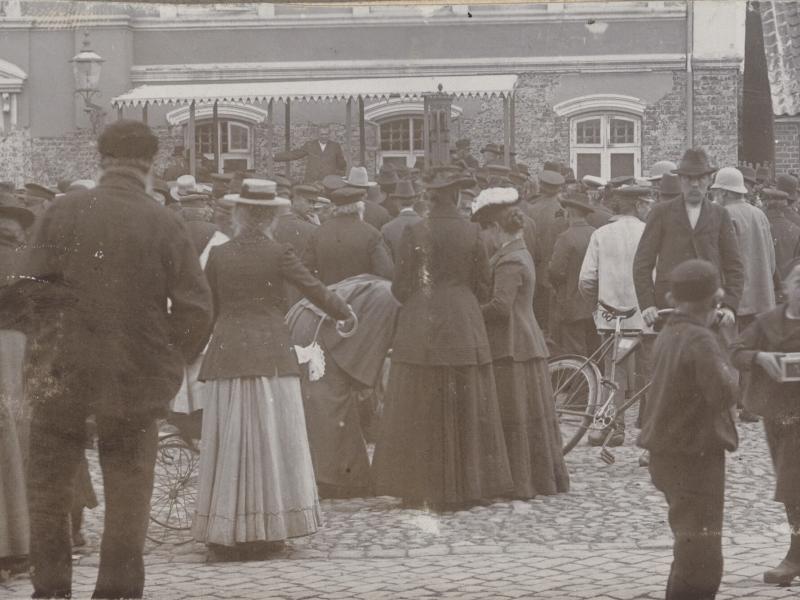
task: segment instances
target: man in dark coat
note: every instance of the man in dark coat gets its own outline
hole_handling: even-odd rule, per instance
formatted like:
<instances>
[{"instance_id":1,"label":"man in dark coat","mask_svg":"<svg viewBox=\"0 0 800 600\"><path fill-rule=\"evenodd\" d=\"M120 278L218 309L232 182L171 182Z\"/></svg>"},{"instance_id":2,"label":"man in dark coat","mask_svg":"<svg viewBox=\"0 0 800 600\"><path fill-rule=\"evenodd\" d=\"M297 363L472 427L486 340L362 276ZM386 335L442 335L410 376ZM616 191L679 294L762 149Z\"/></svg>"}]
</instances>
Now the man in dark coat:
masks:
<instances>
[{"instance_id":1,"label":"man in dark coat","mask_svg":"<svg viewBox=\"0 0 800 600\"><path fill-rule=\"evenodd\" d=\"M382 227L381 233L386 244L392 256L393 261L397 262L399 255L400 241L403 232L407 226L423 219L415 210L414 205L419 201L419 195L414 188L412 182L404 180L396 184L395 191L390 196L398 201L401 208L399 215Z\"/></svg>"},{"instance_id":2,"label":"man in dark coat","mask_svg":"<svg viewBox=\"0 0 800 600\"><path fill-rule=\"evenodd\" d=\"M587 222L586 215L593 212L593 208L582 194L574 193L560 201L567 208L569 215L569 228L557 237L549 266L549 278L555 289L560 347L564 353L590 356L597 347L599 340L593 318L594 305L579 293L578 284L581 268L594 228Z\"/></svg>"},{"instance_id":3,"label":"man in dark coat","mask_svg":"<svg viewBox=\"0 0 800 600\"><path fill-rule=\"evenodd\" d=\"M538 323L546 334L551 333L552 317L550 311L552 288L549 278L549 265L556 239L560 233L566 229L567 223L565 212L560 202L560 192L565 180L559 172L544 170L540 176L540 189L541 193L533 202L521 207L534 222L538 236L536 251L531 253L536 261L536 289L534 299L534 309Z\"/></svg>"},{"instance_id":4,"label":"man in dark coat","mask_svg":"<svg viewBox=\"0 0 800 600\"><path fill-rule=\"evenodd\" d=\"M370 184L367 188L367 194L364 201L365 206L364 215L364 221L380 231L392 218L387 209L382 205L386 197L376 182L369 182Z\"/></svg>"},{"instance_id":5,"label":"man in dark coat","mask_svg":"<svg viewBox=\"0 0 800 600\"><path fill-rule=\"evenodd\" d=\"M331 217L312 233L303 256L303 260L310 270L326 285L338 282L348 277L367 273L390 279L393 275L393 263L379 231L362 220L365 190L351 187L343 187L329 194L334 207Z\"/></svg>"},{"instance_id":6,"label":"man in dark coat","mask_svg":"<svg viewBox=\"0 0 800 600\"><path fill-rule=\"evenodd\" d=\"M330 140L330 128L326 126L320 126L318 130L317 139L307 141L301 148L275 154L274 160L278 162L285 162L302 159L306 159L304 182L309 183L320 181L327 175L344 175L347 168L347 162L341 147L338 143Z\"/></svg>"},{"instance_id":7,"label":"man in dark coat","mask_svg":"<svg viewBox=\"0 0 800 600\"><path fill-rule=\"evenodd\" d=\"M796 225L800 227L800 213L797 212L798 186L798 182L797 178L790 174L782 174L777 176L776 180L775 189L787 193L787 199L786 206L782 209L786 218ZM759 195L763 199L764 195L762 189Z\"/></svg>"},{"instance_id":8,"label":"man in dark coat","mask_svg":"<svg viewBox=\"0 0 800 600\"><path fill-rule=\"evenodd\" d=\"M318 226L308 219L299 216L305 214L316 218L312 211L313 207L310 201L310 196L316 197L318 192L314 186L306 185L294 186L292 200L292 207L280 211L277 217L277 222L273 234L275 241L282 243L287 243L291 244L297 256L302 257L305 252L308 242ZM303 296L301 292L291 284L287 283L286 295L288 304L292 305Z\"/></svg>"},{"instance_id":9,"label":"man in dark coat","mask_svg":"<svg viewBox=\"0 0 800 600\"><path fill-rule=\"evenodd\" d=\"M788 195L784 191L768 188L761 191L761 196L764 202L764 211L770 224L775 251L776 277L776 290L780 289L780 281L788 274L787 269L793 259L800 255L800 227L789 219L786 214L787 209Z\"/></svg>"},{"instance_id":10,"label":"man in dark coat","mask_svg":"<svg viewBox=\"0 0 800 600\"><path fill-rule=\"evenodd\" d=\"M480 166L478 160L473 157L470 152L471 142L468 138L463 138L456 141L455 148L456 152L455 157L457 161L461 161L468 169L476 169Z\"/></svg>"},{"instance_id":11,"label":"man in dark coat","mask_svg":"<svg viewBox=\"0 0 800 600\"><path fill-rule=\"evenodd\" d=\"M689 259L698 258L709 261L719 269L725 294L723 301L723 325L732 327L742 290L744 279L744 269L732 221L724 208L707 200L705 196L711 182L710 175L716 170L710 167L705 152L701 149L691 149L686 151L676 172L679 177L682 190L681 197L657 204L651 211L637 249L633 267L636 291L643 318L651 327L656 321L658 309L669 307L666 299L670 273L677 265ZM654 283L652 276L654 268L656 274Z\"/></svg>"},{"instance_id":12,"label":"man in dark coat","mask_svg":"<svg viewBox=\"0 0 800 600\"><path fill-rule=\"evenodd\" d=\"M158 433L156 419L166 415L168 404L181 386L185 366L199 354L208 339L211 317L211 295L186 226L177 214L161 206L146 193L146 182L159 141L144 123L122 120L109 125L97 140L103 174L97 189L68 193L41 216L20 270L20 278L0 304L15 304L29 315L29 350L26 362L26 394L32 410L28 495L31 519L31 559L34 597L68 597L71 592L71 548L68 519L75 477L84 449L86 417L95 414L105 489L106 513L95 594L96 598L142 597L144 582L143 548L148 524Z\"/></svg>"}]
</instances>

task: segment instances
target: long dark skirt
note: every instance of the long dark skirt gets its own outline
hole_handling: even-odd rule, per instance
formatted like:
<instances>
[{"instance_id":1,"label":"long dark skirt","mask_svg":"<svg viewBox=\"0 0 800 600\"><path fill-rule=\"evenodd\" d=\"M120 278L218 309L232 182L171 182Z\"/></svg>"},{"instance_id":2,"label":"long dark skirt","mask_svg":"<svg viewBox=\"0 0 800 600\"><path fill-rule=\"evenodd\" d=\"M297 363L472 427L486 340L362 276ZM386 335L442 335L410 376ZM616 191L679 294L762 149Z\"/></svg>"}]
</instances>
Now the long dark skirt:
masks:
<instances>
[{"instance_id":1,"label":"long dark skirt","mask_svg":"<svg viewBox=\"0 0 800 600\"><path fill-rule=\"evenodd\" d=\"M494 371L504 433L514 486L514 496L521 499L532 498L538 495L550 495L569 491L569 475L563 458L561 434L554 408L553 392L546 359L536 359L525 362L516 362L509 359L494 361Z\"/></svg>"},{"instance_id":2,"label":"long dark skirt","mask_svg":"<svg viewBox=\"0 0 800 600\"><path fill-rule=\"evenodd\" d=\"M776 478L775 500L791 506L800 506L800 417L788 417L781 419L764 418L766 437L772 460Z\"/></svg>"},{"instance_id":3,"label":"long dark skirt","mask_svg":"<svg viewBox=\"0 0 800 600\"><path fill-rule=\"evenodd\" d=\"M409 502L425 502L435 505L463 504L504 495L513 489L491 365L454 367L430 367L393 362L390 371L386 403L373 463L377 494L400 497Z\"/></svg>"}]
</instances>

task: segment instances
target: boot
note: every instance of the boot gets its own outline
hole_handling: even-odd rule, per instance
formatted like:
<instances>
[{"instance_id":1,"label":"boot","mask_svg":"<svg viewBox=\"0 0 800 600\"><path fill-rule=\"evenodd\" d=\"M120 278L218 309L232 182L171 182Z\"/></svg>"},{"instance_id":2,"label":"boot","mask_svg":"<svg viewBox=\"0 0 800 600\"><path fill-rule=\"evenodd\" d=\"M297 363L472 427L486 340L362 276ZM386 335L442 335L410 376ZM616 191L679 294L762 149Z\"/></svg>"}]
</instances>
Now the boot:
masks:
<instances>
[{"instance_id":1,"label":"boot","mask_svg":"<svg viewBox=\"0 0 800 600\"><path fill-rule=\"evenodd\" d=\"M624 444L625 436L625 428L624 423L621 421L614 424L615 430L607 443L607 447L618 447ZM602 445L609 433L610 428L605 428L600 430L595 429L589 432L588 441L590 446L598 447Z\"/></svg>"},{"instance_id":2,"label":"boot","mask_svg":"<svg viewBox=\"0 0 800 600\"><path fill-rule=\"evenodd\" d=\"M792 529L790 547L786 556L776 568L769 570L764 573L764 582L768 584L775 584L783 586L789 586L793 579L800 576L800 507L794 507L786 506L787 517Z\"/></svg>"}]
</instances>

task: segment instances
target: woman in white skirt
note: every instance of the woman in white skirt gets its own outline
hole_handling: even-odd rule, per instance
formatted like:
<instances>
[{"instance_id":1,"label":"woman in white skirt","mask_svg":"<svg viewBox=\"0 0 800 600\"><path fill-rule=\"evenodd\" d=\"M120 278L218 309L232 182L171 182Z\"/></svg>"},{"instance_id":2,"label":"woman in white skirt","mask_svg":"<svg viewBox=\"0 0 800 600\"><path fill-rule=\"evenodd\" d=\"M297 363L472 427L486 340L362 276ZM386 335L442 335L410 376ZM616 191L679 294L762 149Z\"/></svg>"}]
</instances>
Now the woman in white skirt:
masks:
<instances>
[{"instance_id":1,"label":"woman in white skirt","mask_svg":"<svg viewBox=\"0 0 800 600\"><path fill-rule=\"evenodd\" d=\"M284 319L286 310L285 283L290 283L333 318L350 321L344 327L351 328L355 318L347 305L307 271L288 244L280 244L271 238L279 211L290 210L290 201L276 196L276 183L267 180L249 179L243 182L241 192L225 198L234 203L233 216L236 234L231 241L212 250L205 270L214 296L215 327L198 378L206 383L201 449L199 490L193 526L194 538L209 545L213 560L240 560L264 558L286 539L315 533L322 521L307 437L297 361L289 340L289 331Z\"/></svg>"}]
</instances>

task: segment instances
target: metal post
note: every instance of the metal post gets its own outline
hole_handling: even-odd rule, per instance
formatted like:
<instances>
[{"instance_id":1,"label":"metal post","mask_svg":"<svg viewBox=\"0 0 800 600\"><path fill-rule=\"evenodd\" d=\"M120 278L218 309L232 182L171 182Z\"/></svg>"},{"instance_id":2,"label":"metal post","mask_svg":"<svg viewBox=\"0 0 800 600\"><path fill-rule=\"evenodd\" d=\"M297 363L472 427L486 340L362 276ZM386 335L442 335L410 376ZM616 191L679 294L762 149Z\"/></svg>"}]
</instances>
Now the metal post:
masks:
<instances>
[{"instance_id":1,"label":"metal post","mask_svg":"<svg viewBox=\"0 0 800 600\"><path fill-rule=\"evenodd\" d=\"M218 101L215 100L212 111L212 144L214 151L214 172L219 173L221 164L220 157L219 134L218 105Z\"/></svg>"},{"instance_id":2,"label":"metal post","mask_svg":"<svg viewBox=\"0 0 800 600\"><path fill-rule=\"evenodd\" d=\"M287 153L291 150L291 101L287 98L285 101L285 112L284 135L284 148ZM285 163L286 173L287 177L291 179L292 169L292 160Z\"/></svg>"},{"instance_id":3,"label":"metal post","mask_svg":"<svg viewBox=\"0 0 800 600\"><path fill-rule=\"evenodd\" d=\"M430 138L431 120L431 116L430 99L426 96L424 100L423 125L423 148L424 168L426 171L430 168L432 163L431 154L431 142ZM413 131L412 133L412 140L413 138Z\"/></svg>"},{"instance_id":4,"label":"metal post","mask_svg":"<svg viewBox=\"0 0 800 600\"><path fill-rule=\"evenodd\" d=\"M352 164L353 157L352 156L352 97L347 99L346 104L345 136L346 152L346 157L348 165Z\"/></svg>"},{"instance_id":5,"label":"metal post","mask_svg":"<svg viewBox=\"0 0 800 600\"><path fill-rule=\"evenodd\" d=\"M366 166L366 151L365 128L365 122L364 101L363 97L359 96L358 101L358 105L359 133L360 137L359 142L359 154L360 166Z\"/></svg>"},{"instance_id":6,"label":"metal post","mask_svg":"<svg viewBox=\"0 0 800 600\"><path fill-rule=\"evenodd\" d=\"M515 124L516 120L515 117L515 94L512 90L510 97L510 145L511 151L516 152L516 145Z\"/></svg>"},{"instance_id":7,"label":"metal post","mask_svg":"<svg viewBox=\"0 0 800 600\"><path fill-rule=\"evenodd\" d=\"M147 125L148 123L148 104L146 101L142 108L142 122Z\"/></svg>"},{"instance_id":8,"label":"metal post","mask_svg":"<svg viewBox=\"0 0 800 600\"><path fill-rule=\"evenodd\" d=\"M268 103L267 132L267 171L270 177L273 175L273 154L274 132L274 102L271 98Z\"/></svg>"},{"instance_id":9,"label":"metal post","mask_svg":"<svg viewBox=\"0 0 800 600\"><path fill-rule=\"evenodd\" d=\"M506 167L510 167L510 147L511 143L510 136L510 118L509 97L504 95L503 100L503 113L504 135L504 149L503 153L504 157L504 164Z\"/></svg>"},{"instance_id":10,"label":"metal post","mask_svg":"<svg viewBox=\"0 0 800 600\"><path fill-rule=\"evenodd\" d=\"M196 106L195 101L192 101L189 108L188 140L189 150L189 172L192 176L196 176L196 135L195 126Z\"/></svg>"}]
</instances>

